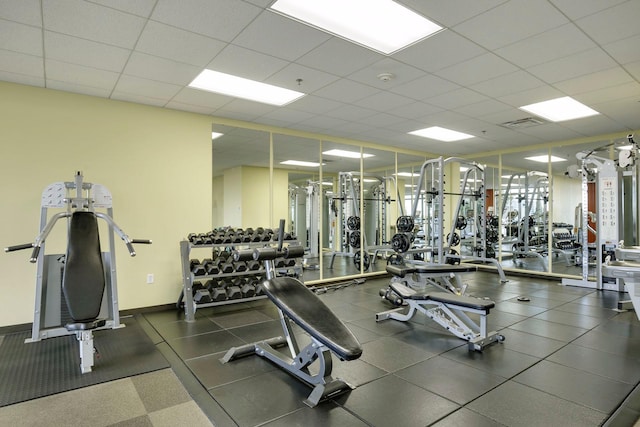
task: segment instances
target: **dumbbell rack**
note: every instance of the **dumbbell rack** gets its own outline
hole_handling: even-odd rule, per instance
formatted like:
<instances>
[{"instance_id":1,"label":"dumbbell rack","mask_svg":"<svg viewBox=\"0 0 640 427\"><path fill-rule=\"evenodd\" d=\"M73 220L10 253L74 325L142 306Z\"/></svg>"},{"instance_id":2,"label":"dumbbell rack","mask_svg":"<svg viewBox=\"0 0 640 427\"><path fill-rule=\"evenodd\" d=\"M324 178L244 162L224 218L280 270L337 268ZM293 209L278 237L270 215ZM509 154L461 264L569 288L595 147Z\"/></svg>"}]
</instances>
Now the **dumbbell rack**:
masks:
<instances>
[{"instance_id":1,"label":"dumbbell rack","mask_svg":"<svg viewBox=\"0 0 640 427\"><path fill-rule=\"evenodd\" d=\"M227 248L231 246L235 249L248 249L275 245L277 242L272 241L268 242L255 242L211 244L194 244L187 240L180 241L180 249L183 280L183 288L182 297L185 314L185 320L191 322L195 320L195 312L199 308L211 307L259 300L267 297L264 295L259 295L206 303L196 303L193 294L193 286L196 281L205 281L209 279L221 279L235 277L264 276L265 272L263 264L256 270L247 270L240 272L222 273L199 275L197 276L192 273L190 262L193 249L207 249L211 252L216 248ZM297 268L298 261L296 261L295 269L297 274L301 274L302 268ZM297 244L297 240L287 240L286 244Z\"/></svg>"}]
</instances>

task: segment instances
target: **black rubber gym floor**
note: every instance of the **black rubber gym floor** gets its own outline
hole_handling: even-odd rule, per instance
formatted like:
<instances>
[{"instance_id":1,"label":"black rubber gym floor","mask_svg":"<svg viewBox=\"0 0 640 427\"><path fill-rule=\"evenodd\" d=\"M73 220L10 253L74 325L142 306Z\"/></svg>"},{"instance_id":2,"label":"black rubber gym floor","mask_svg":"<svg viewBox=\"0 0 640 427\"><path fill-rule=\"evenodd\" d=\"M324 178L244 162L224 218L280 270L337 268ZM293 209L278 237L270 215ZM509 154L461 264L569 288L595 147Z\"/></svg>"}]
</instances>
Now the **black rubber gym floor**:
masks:
<instances>
[{"instance_id":1,"label":"black rubber gym floor","mask_svg":"<svg viewBox=\"0 0 640 427\"><path fill-rule=\"evenodd\" d=\"M612 292L561 286L555 281L515 277L503 285L496 274L480 272L463 276L470 294L492 298L497 303L489 318L489 327L505 334L506 342L489 346L483 353L469 352L465 343L422 315L407 323L388 320L376 324L375 313L389 308L378 296L379 289L387 286L388 278L369 280L364 284L327 292L319 297L346 323L362 343L365 352L359 360L348 362L334 361L334 375L358 387L349 393L324 402L312 409L302 403L311 390L263 359L253 356L222 365L219 359L229 347L279 335L281 331L276 308L267 300L197 310L195 323L185 323L183 314L173 311L144 314L149 323L143 325L199 405L216 426L391 426L448 426L452 425L495 426L620 426L633 425L640 416L640 392L635 390L640 380L640 324L634 312L619 313L615 311L619 295ZM517 301L519 296L528 296L529 302ZM309 341L300 335L301 346Z\"/></svg>"},{"instance_id":2,"label":"black rubber gym floor","mask_svg":"<svg viewBox=\"0 0 640 427\"><path fill-rule=\"evenodd\" d=\"M99 353L95 360L94 371L84 374L80 374L80 361L78 343L74 335L25 344L24 340L31 336L31 331L6 335L0 344L0 407L32 399L157 370L169 367L169 363L156 348L150 338L139 325L135 318L126 318L121 321L127 326L121 329L97 331L94 334L94 344Z\"/></svg>"}]
</instances>

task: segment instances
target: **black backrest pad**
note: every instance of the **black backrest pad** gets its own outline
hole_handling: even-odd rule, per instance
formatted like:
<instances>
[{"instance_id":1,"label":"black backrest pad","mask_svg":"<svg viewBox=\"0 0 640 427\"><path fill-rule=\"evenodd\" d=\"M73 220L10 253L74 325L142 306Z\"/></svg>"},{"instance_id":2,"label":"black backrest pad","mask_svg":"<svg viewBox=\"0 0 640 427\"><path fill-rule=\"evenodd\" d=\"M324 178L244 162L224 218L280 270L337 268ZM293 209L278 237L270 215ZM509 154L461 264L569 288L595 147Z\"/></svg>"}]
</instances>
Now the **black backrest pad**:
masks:
<instances>
[{"instance_id":1,"label":"black backrest pad","mask_svg":"<svg viewBox=\"0 0 640 427\"><path fill-rule=\"evenodd\" d=\"M359 342L352 333L316 295L298 280L288 277L279 277L263 282L263 288L265 293L280 310L304 330L332 351L342 360L350 360L357 359L363 353Z\"/></svg>"},{"instance_id":2,"label":"black backrest pad","mask_svg":"<svg viewBox=\"0 0 640 427\"><path fill-rule=\"evenodd\" d=\"M70 314L74 321L79 322L96 319L99 314L105 285L105 278L100 245L97 220L95 214L91 212L78 211L73 213L71 218L62 287Z\"/></svg>"}]
</instances>

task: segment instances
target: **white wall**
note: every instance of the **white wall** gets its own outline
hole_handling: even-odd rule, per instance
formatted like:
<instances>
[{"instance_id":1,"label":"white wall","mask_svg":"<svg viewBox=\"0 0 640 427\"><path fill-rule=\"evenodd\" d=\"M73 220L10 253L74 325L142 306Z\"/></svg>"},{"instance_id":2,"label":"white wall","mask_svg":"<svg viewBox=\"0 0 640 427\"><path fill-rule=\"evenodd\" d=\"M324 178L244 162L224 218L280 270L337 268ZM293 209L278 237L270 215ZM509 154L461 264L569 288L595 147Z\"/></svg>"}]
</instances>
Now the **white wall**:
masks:
<instances>
[{"instance_id":1,"label":"white wall","mask_svg":"<svg viewBox=\"0 0 640 427\"><path fill-rule=\"evenodd\" d=\"M203 232L211 229L212 184L211 169L211 118L207 116L32 87L0 82L1 152L0 161L0 243L2 247L32 241L39 231L40 195L45 186L52 182L72 180L75 170L83 171L86 181L105 185L113 195L114 219L131 238L152 238L153 246L137 246L138 255L132 259L117 238L117 264L121 310L176 302L181 286L179 243L189 232ZM33 320L35 277L35 265L28 262L29 251L0 253L0 326L28 323ZM64 233L60 231L47 245L47 250L64 250ZM155 284L146 284L147 273L155 274Z\"/></svg>"}]
</instances>

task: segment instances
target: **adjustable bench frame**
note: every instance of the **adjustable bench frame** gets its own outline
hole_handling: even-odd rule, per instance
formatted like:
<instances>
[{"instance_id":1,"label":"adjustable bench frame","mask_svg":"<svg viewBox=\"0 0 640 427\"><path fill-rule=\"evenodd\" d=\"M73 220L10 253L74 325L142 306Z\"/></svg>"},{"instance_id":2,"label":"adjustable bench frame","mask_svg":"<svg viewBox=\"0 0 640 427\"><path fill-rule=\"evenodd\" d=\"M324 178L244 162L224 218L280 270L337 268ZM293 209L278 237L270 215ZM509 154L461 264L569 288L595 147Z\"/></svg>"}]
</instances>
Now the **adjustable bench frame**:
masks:
<instances>
[{"instance_id":1,"label":"adjustable bench frame","mask_svg":"<svg viewBox=\"0 0 640 427\"><path fill-rule=\"evenodd\" d=\"M273 261L277 256L292 257L301 256L304 252L303 248L290 246L284 250L272 248L262 248L252 251L241 251L234 253L234 259L245 260L251 255L253 259L264 261L267 279L262 285L265 293L278 309L284 335L229 349L221 359L223 364L244 356L255 355L265 358L313 388L312 392L304 402L312 408L322 400L355 388L342 380L332 378L332 352L342 360L354 360L361 356L362 350L356 338L317 296L301 282L291 277L276 277ZM291 326L292 321L302 328L311 337L311 342L300 350ZM317 374L312 374L308 368L317 361ZM288 346L289 354L278 351L277 348ZM280 233L285 229L281 221Z\"/></svg>"},{"instance_id":2,"label":"adjustable bench frame","mask_svg":"<svg viewBox=\"0 0 640 427\"><path fill-rule=\"evenodd\" d=\"M477 267L472 265L427 264L414 264L412 265L387 265L386 271L394 276L391 279L390 284L398 283L413 289L419 290L423 289L428 285L432 285L443 291L463 296L466 290L466 286L462 281L458 274L478 271Z\"/></svg>"},{"instance_id":3,"label":"adjustable bench frame","mask_svg":"<svg viewBox=\"0 0 640 427\"><path fill-rule=\"evenodd\" d=\"M456 336L468 342L469 351L481 351L491 343L504 341L505 337L494 331L487 332L487 317L491 309L495 306L495 302L466 296L456 295L444 292L418 292L404 285L397 283L392 283L382 297L398 305L407 305L408 309L401 307L376 314L376 321L391 319L405 322L411 320L417 311L422 313ZM467 313L479 315L479 324L469 317Z\"/></svg>"}]
</instances>

